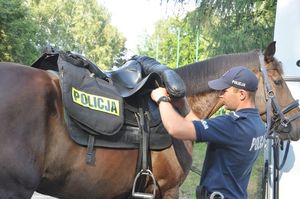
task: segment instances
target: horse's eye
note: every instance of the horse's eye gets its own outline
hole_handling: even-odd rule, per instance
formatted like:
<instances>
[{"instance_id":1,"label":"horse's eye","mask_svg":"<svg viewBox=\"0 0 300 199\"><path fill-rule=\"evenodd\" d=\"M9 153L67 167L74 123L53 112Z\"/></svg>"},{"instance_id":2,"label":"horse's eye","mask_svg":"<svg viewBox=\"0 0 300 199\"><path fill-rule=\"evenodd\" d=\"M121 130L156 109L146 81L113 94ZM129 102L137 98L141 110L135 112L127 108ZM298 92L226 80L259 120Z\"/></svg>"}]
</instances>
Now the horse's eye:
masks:
<instances>
[{"instance_id":1,"label":"horse's eye","mask_svg":"<svg viewBox=\"0 0 300 199\"><path fill-rule=\"evenodd\" d=\"M280 79L278 80L274 80L275 85L281 85L282 84L282 80Z\"/></svg>"}]
</instances>

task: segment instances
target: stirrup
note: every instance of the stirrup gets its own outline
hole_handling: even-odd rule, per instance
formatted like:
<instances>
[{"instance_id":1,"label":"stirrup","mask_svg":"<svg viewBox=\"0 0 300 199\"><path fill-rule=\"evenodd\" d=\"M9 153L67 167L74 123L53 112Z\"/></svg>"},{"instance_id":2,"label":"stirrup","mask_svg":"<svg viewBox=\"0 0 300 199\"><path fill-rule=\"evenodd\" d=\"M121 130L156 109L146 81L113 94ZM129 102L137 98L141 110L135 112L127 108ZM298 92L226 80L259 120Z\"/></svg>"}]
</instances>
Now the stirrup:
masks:
<instances>
[{"instance_id":1,"label":"stirrup","mask_svg":"<svg viewBox=\"0 0 300 199\"><path fill-rule=\"evenodd\" d=\"M150 171L152 170L146 169L147 170L143 169L136 175L136 176L134 181L132 191L132 195L133 197L149 199L153 199L155 198L156 190L157 184L156 186L156 181L152 172ZM154 187L153 192L151 193L136 192L135 190L136 188L136 183L139 177L140 178L142 176L148 176L152 179Z\"/></svg>"}]
</instances>

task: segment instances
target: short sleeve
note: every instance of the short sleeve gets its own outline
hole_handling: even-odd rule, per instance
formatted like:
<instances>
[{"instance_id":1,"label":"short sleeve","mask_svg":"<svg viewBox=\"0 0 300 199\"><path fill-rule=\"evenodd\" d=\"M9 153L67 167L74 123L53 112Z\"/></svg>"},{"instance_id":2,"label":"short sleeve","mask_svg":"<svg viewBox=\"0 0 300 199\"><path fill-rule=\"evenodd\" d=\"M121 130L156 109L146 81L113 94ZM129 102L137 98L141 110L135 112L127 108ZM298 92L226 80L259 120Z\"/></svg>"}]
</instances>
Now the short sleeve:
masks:
<instances>
[{"instance_id":1,"label":"short sleeve","mask_svg":"<svg viewBox=\"0 0 300 199\"><path fill-rule=\"evenodd\" d=\"M196 142L209 142L223 144L228 144L232 143L232 138L235 134L235 123L232 117L231 117L227 115L223 115L225 116L220 116L215 118L204 120L197 121L193 121L194 126L196 131Z\"/></svg>"}]
</instances>

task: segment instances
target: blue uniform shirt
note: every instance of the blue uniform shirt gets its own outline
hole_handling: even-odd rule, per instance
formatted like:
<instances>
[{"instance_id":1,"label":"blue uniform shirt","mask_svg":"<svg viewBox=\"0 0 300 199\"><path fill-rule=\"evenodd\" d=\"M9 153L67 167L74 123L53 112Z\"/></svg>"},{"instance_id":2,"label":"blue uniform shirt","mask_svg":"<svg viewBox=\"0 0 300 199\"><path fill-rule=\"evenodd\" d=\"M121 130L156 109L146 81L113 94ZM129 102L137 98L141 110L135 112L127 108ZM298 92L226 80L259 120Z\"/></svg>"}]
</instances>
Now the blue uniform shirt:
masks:
<instances>
[{"instance_id":1,"label":"blue uniform shirt","mask_svg":"<svg viewBox=\"0 0 300 199\"><path fill-rule=\"evenodd\" d=\"M246 108L229 114L210 119L198 121L193 121L196 130L197 142L208 142L207 150L202 172L200 184L205 187L209 192L220 191L226 198L235 199L247 199L247 188L253 164L258 157L259 151L264 145L265 141L265 126L259 115L258 110L253 108Z\"/></svg>"}]
</instances>

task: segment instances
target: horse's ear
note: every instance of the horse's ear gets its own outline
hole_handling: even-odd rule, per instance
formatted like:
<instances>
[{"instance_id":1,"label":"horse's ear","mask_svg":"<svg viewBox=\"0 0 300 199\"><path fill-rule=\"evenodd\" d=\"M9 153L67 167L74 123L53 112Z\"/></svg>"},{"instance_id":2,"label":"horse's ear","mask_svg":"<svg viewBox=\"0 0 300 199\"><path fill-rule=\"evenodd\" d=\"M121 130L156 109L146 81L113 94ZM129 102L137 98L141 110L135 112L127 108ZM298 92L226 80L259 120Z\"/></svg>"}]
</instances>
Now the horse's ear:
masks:
<instances>
[{"instance_id":1,"label":"horse's ear","mask_svg":"<svg viewBox=\"0 0 300 199\"><path fill-rule=\"evenodd\" d=\"M273 61L275 52L276 52L276 41L274 41L270 43L264 52L264 58L267 64L268 63L270 62Z\"/></svg>"}]
</instances>

